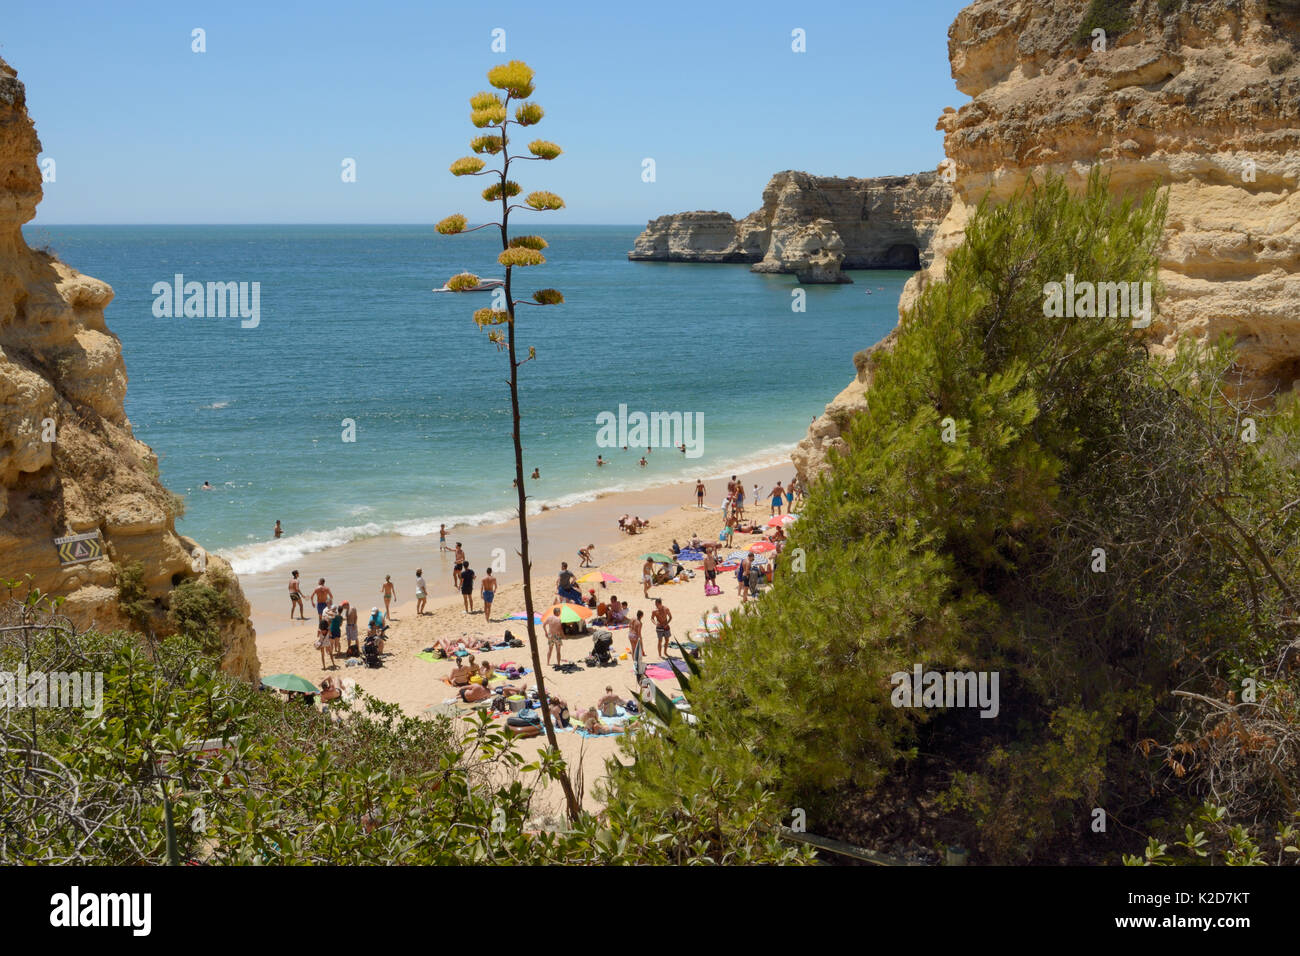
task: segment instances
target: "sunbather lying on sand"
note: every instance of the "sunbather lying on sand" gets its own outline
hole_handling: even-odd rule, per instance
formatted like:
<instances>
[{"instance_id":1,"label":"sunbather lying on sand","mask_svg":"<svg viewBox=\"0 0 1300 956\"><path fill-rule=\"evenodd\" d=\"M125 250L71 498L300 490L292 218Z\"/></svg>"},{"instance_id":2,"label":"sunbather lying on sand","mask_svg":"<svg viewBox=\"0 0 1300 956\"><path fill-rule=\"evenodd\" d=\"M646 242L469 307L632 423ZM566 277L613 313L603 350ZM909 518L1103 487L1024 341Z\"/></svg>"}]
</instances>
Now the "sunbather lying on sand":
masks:
<instances>
[{"instance_id":1,"label":"sunbather lying on sand","mask_svg":"<svg viewBox=\"0 0 1300 956\"><path fill-rule=\"evenodd\" d=\"M598 713L595 708L589 708L582 716L584 728L588 734L595 735L606 735L619 733L621 728L613 727L600 722Z\"/></svg>"},{"instance_id":2,"label":"sunbather lying on sand","mask_svg":"<svg viewBox=\"0 0 1300 956\"><path fill-rule=\"evenodd\" d=\"M468 703L476 702L484 699L490 696L492 692L483 684L477 683L460 688L457 693L461 700Z\"/></svg>"}]
</instances>

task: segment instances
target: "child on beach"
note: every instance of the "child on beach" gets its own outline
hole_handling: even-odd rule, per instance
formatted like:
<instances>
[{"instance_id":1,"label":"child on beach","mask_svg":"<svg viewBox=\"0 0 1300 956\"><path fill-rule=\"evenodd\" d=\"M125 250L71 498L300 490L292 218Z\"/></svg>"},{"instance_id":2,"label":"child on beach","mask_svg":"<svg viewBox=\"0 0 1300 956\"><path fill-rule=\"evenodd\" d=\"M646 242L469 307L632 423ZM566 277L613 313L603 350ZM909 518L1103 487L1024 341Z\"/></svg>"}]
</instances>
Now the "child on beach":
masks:
<instances>
[{"instance_id":1,"label":"child on beach","mask_svg":"<svg viewBox=\"0 0 1300 956\"><path fill-rule=\"evenodd\" d=\"M584 568L593 566L592 561L592 553L595 549L595 544L589 544L586 548L580 549L578 553L581 559L580 567Z\"/></svg>"},{"instance_id":2,"label":"child on beach","mask_svg":"<svg viewBox=\"0 0 1300 956\"><path fill-rule=\"evenodd\" d=\"M332 670L335 665L335 661L330 636L328 623L322 618L319 623L315 647L319 649L321 656L321 663L322 669L326 668L325 655L329 655L329 666Z\"/></svg>"},{"instance_id":3,"label":"child on beach","mask_svg":"<svg viewBox=\"0 0 1300 956\"><path fill-rule=\"evenodd\" d=\"M440 552L444 552L450 550L446 543L446 528L445 524L441 524L439 534L440 548Z\"/></svg>"}]
</instances>

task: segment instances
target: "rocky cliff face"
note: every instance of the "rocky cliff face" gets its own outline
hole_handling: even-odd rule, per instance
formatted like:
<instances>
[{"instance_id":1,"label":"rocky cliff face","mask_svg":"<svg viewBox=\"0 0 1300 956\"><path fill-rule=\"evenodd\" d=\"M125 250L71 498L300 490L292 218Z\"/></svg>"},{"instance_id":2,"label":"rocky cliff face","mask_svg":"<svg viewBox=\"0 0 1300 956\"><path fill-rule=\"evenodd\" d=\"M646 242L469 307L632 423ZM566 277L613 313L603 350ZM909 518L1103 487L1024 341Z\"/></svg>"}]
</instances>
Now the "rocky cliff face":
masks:
<instances>
[{"instance_id":1,"label":"rocky cliff face","mask_svg":"<svg viewBox=\"0 0 1300 956\"><path fill-rule=\"evenodd\" d=\"M1300 376L1300 56L1300 4L1289 0L1138 0L1108 5L1120 11L1102 49L1094 49L1088 0L977 0L960 13L949 31L949 55L957 88L974 99L958 110L947 108L937 122L956 175L952 207L934 235L934 264L910 280L899 305L902 314L925 284L942 275L947 257L962 239L965 223L982 196L1002 201L1027 181L1050 171L1080 185L1095 165L1103 164L1115 192L1168 187L1169 211L1160 264L1159 314L1146 334L1155 353L1168 352L1181 336L1214 337L1226 332L1235 337L1250 394L1292 389ZM802 472L818 472L840 432L832 417L816 422L795 456ZM844 420L844 402L835 411Z\"/></svg>"},{"instance_id":2,"label":"rocky cliff face","mask_svg":"<svg viewBox=\"0 0 1300 956\"><path fill-rule=\"evenodd\" d=\"M951 187L934 173L864 179L820 177L797 171L778 172L764 189L762 207L740 221L719 212L694 212L658 217L638 238L628 259L693 262L751 262L755 272L798 273L806 250L806 227L818 218L826 220L843 245L842 268L917 268L930 262L930 243L951 202Z\"/></svg>"},{"instance_id":3,"label":"rocky cliff face","mask_svg":"<svg viewBox=\"0 0 1300 956\"><path fill-rule=\"evenodd\" d=\"M20 579L29 573L40 590L67 598L61 610L79 624L131 627L118 605L114 563L140 562L154 607L149 624L160 636L169 633L165 613L173 586L195 577L224 590L241 616L222 625L223 669L250 679L258 676L258 660L246 601L227 564L215 556L202 555L195 542L176 533L173 525L178 500L159 483L154 452L134 438L123 408L127 382L119 341L105 326L103 311L114 295L108 284L81 274L49 254L28 249L20 227L33 218L43 191L37 158L41 146L25 107L25 90L12 69L0 59L0 578ZM99 531L106 555L88 563L63 565L53 538Z\"/></svg>"}]
</instances>

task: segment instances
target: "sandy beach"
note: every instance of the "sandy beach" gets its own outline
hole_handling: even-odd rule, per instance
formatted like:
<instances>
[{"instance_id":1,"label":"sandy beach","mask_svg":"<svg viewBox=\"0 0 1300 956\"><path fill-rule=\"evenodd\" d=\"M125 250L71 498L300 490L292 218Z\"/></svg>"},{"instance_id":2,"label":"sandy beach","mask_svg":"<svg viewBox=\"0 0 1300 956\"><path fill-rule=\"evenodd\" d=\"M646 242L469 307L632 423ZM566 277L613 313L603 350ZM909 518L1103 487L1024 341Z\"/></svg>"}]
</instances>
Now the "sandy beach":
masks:
<instances>
[{"instance_id":1,"label":"sandy beach","mask_svg":"<svg viewBox=\"0 0 1300 956\"><path fill-rule=\"evenodd\" d=\"M524 610L516 523L448 530L448 546L462 541L467 557L480 579L496 548L504 549L505 563L490 623L483 619L477 581L473 614L466 613L452 583L453 553L440 551L437 535L421 538L391 536L360 541L307 557L299 568L307 594L323 576L338 602L346 600L360 608L363 623L372 606L384 607L379 591L386 574L391 574L399 599L394 603L383 668L344 667L323 670L315 645L316 617L309 607L306 622L288 622L287 570L240 577L252 605L262 674L296 673L318 683L329 675L351 678L369 694L400 705L410 715L420 715L455 694L445 680L454 665L444 660L432 662L417 656L442 638L501 637L507 629L526 642L526 621L504 619ZM693 581L651 587L648 600L642 594L640 554L668 551L674 539L685 546L693 534L715 542L721 527L726 480L706 481L705 509L696 506L694 482L618 494L529 517L535 609L551 604L561 560L579 577L592 569L579 569L578 548L595 543L594 567L621 580L606 587L583 583L583 592L594 586L600 600L615 596L629 605L630 614L646 611L646 663L658 661L650 615L657 597L673 612L673 637L687 639L714 604L725 613L741 603L734 574L719 574L720 595L707 597L698 561L685 564L697 572ZM589 633L564 639L564 661L577 661L579 670L567 673L546 667L547 692L563 699L574 715L597 702L609 685L625 699L637 694L626 629L613 631L618 666L589 668L581 663L592 647ZM618 736L587 738L568 732L559 734L559 744L572 768L581 759L586 780L585 805L594 809L593 784L603 773L604 761L617 751ZM764 496L777 481L788 482L794 468L788 464L740 474L747 490L746 516L765 523L771 510ZM474 655L495 664L510 661L532 667L528 646ZM429 585L427 614L416 617L413 572L422 567ZM652 523L641 535L627 535L617 529L622 514L638 515ZM521 742L524 753L533 753L545 737ZM734 546L743 549L758 536L737 534ZM675 679L658 682L665 692L677 692ZM558 807L558 794L548 793L542 799ZM531 673L524 680L536 686Z\"/></svg>"}]
</instances>

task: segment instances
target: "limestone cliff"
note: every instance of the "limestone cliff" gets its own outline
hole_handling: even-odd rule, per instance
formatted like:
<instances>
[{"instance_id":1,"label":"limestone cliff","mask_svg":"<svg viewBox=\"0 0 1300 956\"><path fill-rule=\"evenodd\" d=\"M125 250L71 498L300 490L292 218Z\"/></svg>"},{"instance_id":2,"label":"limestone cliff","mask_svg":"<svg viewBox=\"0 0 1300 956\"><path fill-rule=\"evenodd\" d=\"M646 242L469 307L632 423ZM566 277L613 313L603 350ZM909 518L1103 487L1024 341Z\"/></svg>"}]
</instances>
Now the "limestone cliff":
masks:
<instances>
[{"instance_id":1,"label":"limestone cliff","mask_svg":"<svg viewBox=\"0 0 1300 956\"><path fill-rule=\"evenodd\" d=\"M103 311L114 295L107 283L82 275L50 254L30 250L20 227L33 218L42 194L38 138L26 110L24 87L10 67L0 59L0 578L19 579L30 573L35 588L67 598L61 610L80 625L131 626L118 605L114 563L140 562L153 608L146 625L162 636L169 632L165 614L173 586L199 576L194 566L204 566L203 581L226 591L240 617L222 624L223 669L244 678L258 677L258 659L246 601L228 565L216 556L200 556L196 543L176 533L174 523L178 499L158 482L157 458L147 445L135 439L123 408L127 382L119 341L105 326ZM105 555L92 562L63 565L53 539L57 537L99 531Z\"/></svg>"},{"instance_id":2,"label":"limestone cliff","mask_svg":"<svg viewBox=\"0 0 1300 956\"><path fill-rule=\"evenodd\" d=\"M843 269L917 268L930 262L930 241L948 209L952 189L934 173L860 179L816 176L803 172L785 171L775 174L762 193L763 206L739 222L724 212L691 212L659 217L637 238L629 259L692 262L741 262L753 264L754 272L798 273L801 254L798 236L814 220L825 219L843 244ZM792 254L785 251L794 242Z\"/></svg>"},{"instance_id":3,"label":"limestone cliff","mask_svg":"<svg viewBox=\"0 0 1300 956\"><path fill-rule=\"evenodd\" d=\"M1167 186L1170 204L1158 275L1165 290L1147 337L1154 353L1168 352L1179 337L1231 334L1239 344L1239 363L1253 394L1292 389L1300 376L1300 70L1300 3L1288 0L1116 0L1104 51L1093 46L1090 0L975 0L959 14L949 31L949 56L957 89L973 98L959 109L946 108L938 123L956 177L952 207L934 235L934 264L910 280L899 305L902 315L925 284L942 275L948 254L960 243L966 221L983 196L1002 201L1027 181L1050 171L1080 185L1094 165L1103 164L1115 192ZM834 415L814 423L795 457L806 478L824 466L826 449L835 445L846 410L841 396ZM862 391L861 374L851 390Z\"/></svg>"}]
</instances>

